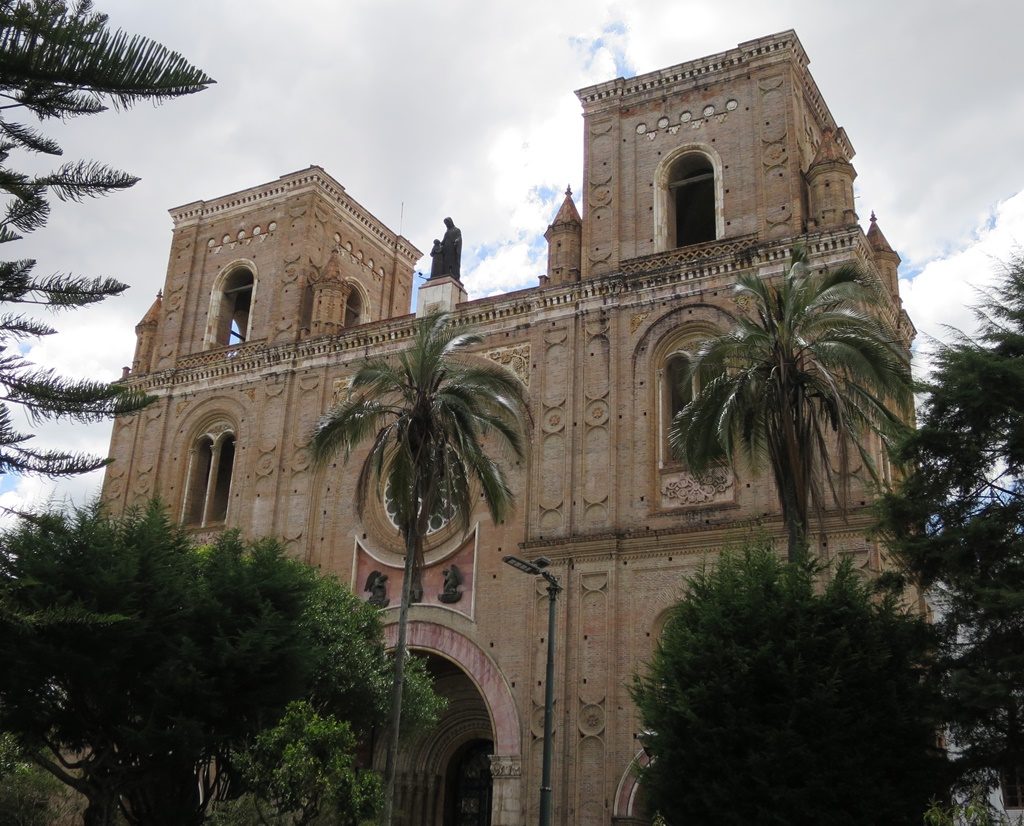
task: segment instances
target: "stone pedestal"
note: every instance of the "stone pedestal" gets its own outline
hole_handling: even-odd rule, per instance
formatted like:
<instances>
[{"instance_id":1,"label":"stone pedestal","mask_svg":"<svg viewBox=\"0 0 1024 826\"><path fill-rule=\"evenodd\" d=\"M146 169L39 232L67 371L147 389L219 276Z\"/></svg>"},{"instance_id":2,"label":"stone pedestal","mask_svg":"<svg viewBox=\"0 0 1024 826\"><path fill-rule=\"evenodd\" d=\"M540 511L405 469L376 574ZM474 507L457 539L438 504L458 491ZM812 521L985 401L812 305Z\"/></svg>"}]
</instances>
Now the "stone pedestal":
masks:
<instances>
[{"instance_id":1,"label":"stone pedestal","mask_svg":"<svg viewBox=\"0 0 1024 826\"><path fill-rule=\"evenodd\" d=\"M468 296L466 291L459 279L449 276L429 279L419 287L417 298L416 315L421 316L442 312L451 312L459 304L467 300Z\"/></svg>"}]
</instances>

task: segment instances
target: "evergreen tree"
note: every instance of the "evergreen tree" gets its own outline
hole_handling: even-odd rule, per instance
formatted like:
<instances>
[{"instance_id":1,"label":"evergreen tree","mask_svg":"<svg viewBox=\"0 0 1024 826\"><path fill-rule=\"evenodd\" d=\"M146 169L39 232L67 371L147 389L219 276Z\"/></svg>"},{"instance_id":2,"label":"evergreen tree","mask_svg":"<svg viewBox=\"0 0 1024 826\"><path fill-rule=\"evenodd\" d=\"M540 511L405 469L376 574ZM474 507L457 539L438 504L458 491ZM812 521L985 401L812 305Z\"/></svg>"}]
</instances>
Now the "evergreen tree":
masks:
<instances>
[{"instance_id":1,"label":"evergreen tree","mask_svg":"<svg viewBox=\"0 0 1024 826\"><path fill-rule=\"evenodd\" d=\"M94 12L89 0L77 0L71 6L64 0L0 0L0 141L0 190L7 198L0 210L0 244L12 243L45 225L50 214L50 196L67 201L79 201L132 186L139 179L94 161L69 161L44 174L21 173L11 164L14 151L61 157L62 147L38 128L38 123L54 118L65 120L104 111L108 105L123 109L143 100L157 101L202 90L213 81L179 55L146 38L109 30L107 16ZM34 423L62 418L86 423L136 410L148 401L144 396L104 382L68 379L34 366L21 354L24 341L56 332L49 325L25 313L25 308L67 309L85 306L123 292L128 286L112 278L91 278L68 274L34 275L35 260L0 260L0 472L35 472L56 477L87 472L105 464L101 458L27 446L31 436L15 426L10 405L20 405Z\"/></svg>"},{"instance_id":2,"label":"evergreen tree","mask_svg":"<svg viewBox=\"0 0 1024 826\"><path fill-rule=\"evenodd\" d=\"M964 784L997 782L998 771L1024 767L1024 258L1014 258L997 287L977 311L982 327L975 339L960 335L951 344L939 346L919 417L919 429L908 438L899 455L910 470L897 492L883 500L883 520L891 546L916 582L936 605L936 619L944 639L935 667L947 699L952 753Z\"/></svg>"},{"instance_id":3,"label":"evergreen tree","mask_svg":"<svg viewBox=\"0 0 1024 826\"><path fill-rule=\"evenodd\" d=\"M0 539L0 726L14 735L30 759L88 799L86 826L109 826L119 809L131 825L184 826L201 822L209 803L245 792L247 780L236 764L260 733L278 725L290 702L304 699L321 718L344 723L355 737L386 721L392 662L386 654L379 613L336 582L289 558L279 543L265 540L245 544L234 531L223 534L212 546L193 548L186 532L170 523L158 502L142 512L111 520L97 509L27 518ZM436 713L436 701L421 670L415 670L414 717L421 722Z\"/></svg>"},{"instance_id":4,"label":"evergreen tree","mask_svg":"<svg viewBox=\"0 0 1024 826\"><path fill-rule=\"evenodd\" d=\"M641 778L650 806L670 824L751 824L859 826L874 824L917 826L931 799L944 791L944 759L938 749L934 694L920 676L929 651L930 630L925 621L902 613L894 596L875 593L844 563L822 589L810 564L783 564L771 548L752 548L741 554L723 554L715 568L705 568L689 580L687 597L673 609L647 675L637 678L634 689L651 759Z\"/></svg>"}]
</instances>

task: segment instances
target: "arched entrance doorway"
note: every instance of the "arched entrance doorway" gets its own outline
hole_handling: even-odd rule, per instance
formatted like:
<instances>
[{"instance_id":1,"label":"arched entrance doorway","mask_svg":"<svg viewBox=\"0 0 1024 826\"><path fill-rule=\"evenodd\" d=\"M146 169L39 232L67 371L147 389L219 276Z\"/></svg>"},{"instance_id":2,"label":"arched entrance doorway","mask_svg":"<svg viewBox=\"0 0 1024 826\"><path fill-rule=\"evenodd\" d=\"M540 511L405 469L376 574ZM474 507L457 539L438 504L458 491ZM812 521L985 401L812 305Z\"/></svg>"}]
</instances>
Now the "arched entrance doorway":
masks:
<instances>
[{"instance_id":1,"label":"arched entrance doorway","mask_svg":"<svg viewBox=\"0 0 1024 826\"><path fill-rule=\"evenodd\" d=\"M491 743L490 764L490 812L482 822L491 826L520 826L522 822L522 804L521 727L518 712L508 682L495 663L470 637L447 625L428 621L414 620L408 624L408 645L414 654L425 658L438 690L449 702L435 730L401 746L396 781L396 822L402 826L447 826L446 808L456 797L448 796L448 779L457 769L460 759L468 756L475 742ZM397 637L397 626L391 624L385 627L385 638L392 647ZM375 751L374 764L379 770L385 765L382 747Z\"/></svg>"},{"instance_id":2,"label":"arched entrance doorway","mask_svg":"<svg viewBox=\"0 0 1024 826\"><path fill-rule=\"evenodd\" d=\"M402 826L492 826L491 813L493 790L491 759L494 749L492 727L486 704L475 684L459 666L439 655L413 651L414 655L425 659L437 691L448 703L435 728L402 745L399 757L395 807L396 822ZM377 760L382 766L383 754L378 753Z\"/></svg>"},{"instance_id":3,"label":"arched entrance doorway","mask_svg":"<svg viewBox=\"0 0 1024 826\"><path fill-rule=\"evenodd\" d=\"M444 822L446 826L491 826L492 784L490 758L493 753L493 743L489 740L472 740L462 746L449 762L447 771Z\"/></svg>"}]
</instances>

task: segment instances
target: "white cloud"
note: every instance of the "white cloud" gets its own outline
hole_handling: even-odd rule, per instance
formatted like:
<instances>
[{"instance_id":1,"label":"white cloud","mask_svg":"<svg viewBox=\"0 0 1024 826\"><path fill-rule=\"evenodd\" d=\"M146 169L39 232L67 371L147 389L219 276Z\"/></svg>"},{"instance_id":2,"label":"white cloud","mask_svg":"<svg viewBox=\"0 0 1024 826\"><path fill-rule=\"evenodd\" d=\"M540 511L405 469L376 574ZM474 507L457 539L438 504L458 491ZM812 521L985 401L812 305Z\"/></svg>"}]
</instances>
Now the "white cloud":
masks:
<instances>
[{"instance_id":1,"label":"white cloud","mask_svg":"<svg viewBox=\"0 0 1024 826\"><path fill-rule=\"evenodd\" d=\"M957 330L970 335L976 332L976 320L970 308L979 303L979 291L988 288L997 280L1000 270L1021 247L1024 237L1024 189L1012 197L998 204L989 214L982 217L971 240L960 249L930 261L911 278L901 280L901 294L905 308L919 331L917 347L921 357L919 361L922 370L926 368L928 351L935 342L950 341Z\"/></svg>"}]
</instances>

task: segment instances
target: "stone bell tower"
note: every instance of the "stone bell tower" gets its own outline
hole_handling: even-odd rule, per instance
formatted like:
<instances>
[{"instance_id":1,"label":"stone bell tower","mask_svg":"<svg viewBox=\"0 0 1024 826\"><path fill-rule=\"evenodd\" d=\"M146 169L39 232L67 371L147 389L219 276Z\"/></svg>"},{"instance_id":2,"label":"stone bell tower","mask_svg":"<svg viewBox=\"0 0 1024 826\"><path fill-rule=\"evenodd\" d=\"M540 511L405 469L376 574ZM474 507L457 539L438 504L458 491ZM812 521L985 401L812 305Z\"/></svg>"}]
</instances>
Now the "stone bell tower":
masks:
<instances>
[{"instance_id":1,"label":"stone bell tower","mask_svg":"<svg viewBox=\"0 0 1024 826\"><path fill-rule=\"evenodd\" d=\"M794 31L742 43L735 49L628 79L620 78L577 91L584 110L584 173L581 277L586 278L616 271L623 261L730 239L749 238L764 241L795 236L810 228L854 224L852 148L843 130L837 127L807 67L809 61Z\"/></svg>"}]
</instances>

